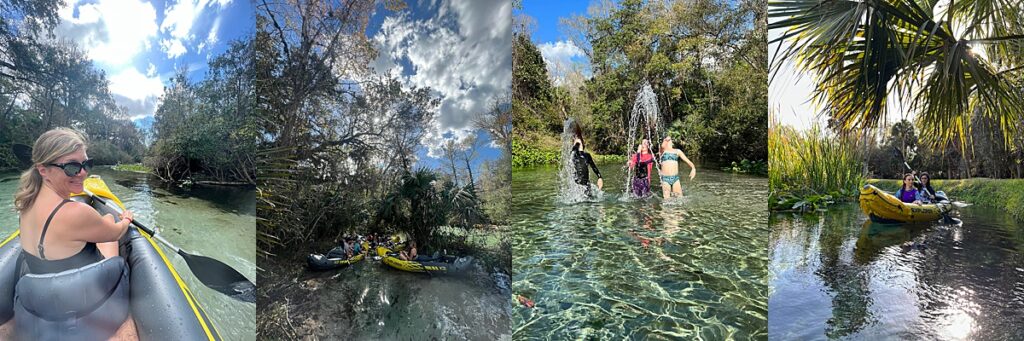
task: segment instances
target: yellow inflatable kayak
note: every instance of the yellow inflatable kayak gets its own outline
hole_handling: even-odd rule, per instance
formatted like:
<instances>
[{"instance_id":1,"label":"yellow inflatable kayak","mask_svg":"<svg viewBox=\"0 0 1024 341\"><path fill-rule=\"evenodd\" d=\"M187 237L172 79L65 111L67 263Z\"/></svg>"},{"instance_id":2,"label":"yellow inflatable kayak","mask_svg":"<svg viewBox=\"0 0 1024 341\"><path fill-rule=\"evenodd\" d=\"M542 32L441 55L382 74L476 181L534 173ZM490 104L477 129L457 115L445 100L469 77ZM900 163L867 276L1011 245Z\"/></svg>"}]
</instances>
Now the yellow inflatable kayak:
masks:
<instances>
[{"instance_id":1,"label":"yellow inflatable kayak","mask_svg":"<svg viewBox=\"0 0 1024 341\"><path fill-rule=\"evenodd\" d=\"M135 323L139 340L222 340L212 321L201 306L198 299L184 281L155 239L143 230L131 226L120 241L122 255L130 266L130 314ZM0 243L0 308L0 323L8 321L13 315L15 287L19 281L15 270L21 249L20 230L16 230ZM84 181L84 187L95 195L110 200L123 210L125 205L110 190L102 179L96 176L91 176ZM75 194L69 199L93 206L100 214L111 214L117 219L119 213L85 194ZM87 291L77 298L83 302L87 302ZM81 269L65 271L83 276ZM89 328L92 326L82 325L77 328ZM75 288L80 291L85 289Z\"/></svg>"},{"instance_id":2,"label":"yellow inflatable kayak","mask_svg":"<svg viewBox=\"0 0 1024 341\"><path fill-rule=\"evenodd\" d=\"M383 263L395 269L409 272L426 273L451 273L460 272L468 268L472 262L472 257L464 257L444 256L433 258L418 256L417 260L411 261L402 260L394 255L392 250L382 246L377 246L377 255L380 256Z\"/></svg>"},{"instance_id":3,"label":"yellow inflatable kayak","mask_svg":"<svg viewBox=\"0 0 1024 341\"><path fill-rule=\"evenodd\" d=\"M872 185L866 185L860 191L859 202L861 209L875 222L884 223L926 222L940 220L942 216L952 210L953 205L947 202L928 204L922 204L904 203L893 195L885 192Z\"/></svg>"}]
</instances>

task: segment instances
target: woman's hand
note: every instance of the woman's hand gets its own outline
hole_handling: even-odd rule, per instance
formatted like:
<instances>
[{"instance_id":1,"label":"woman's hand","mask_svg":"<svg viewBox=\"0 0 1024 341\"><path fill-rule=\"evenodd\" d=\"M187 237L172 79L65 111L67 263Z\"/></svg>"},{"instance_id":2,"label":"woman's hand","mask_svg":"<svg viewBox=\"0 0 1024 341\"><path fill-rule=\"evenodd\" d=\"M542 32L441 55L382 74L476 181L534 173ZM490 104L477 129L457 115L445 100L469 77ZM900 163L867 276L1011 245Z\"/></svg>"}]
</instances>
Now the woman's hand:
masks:
<instances>
[{"instance_id":1,"label":"woman's hand","mask_svg":"<svg viewBox=\"0 0 1024 341\"><path fill-rule=\"evenodd\" d=\"M120 214L119 219L122 220L128 220L129 222L134 221L134 216L132 211L130 210L125 210Z\"/></svg>"},{"instance_id":2,"label":"woman's hand","mask_svg":"<svg viewBox=\"0 0 1024 341\"><path fill-rule=\"evenodd\" d=\"M696 170L695 168L691 168L691 170L689 174L689 179L692 180L693 180L696 174Z\"/></svg>"},{"instance_id":3,"label":"woman's hand","mask_svg":"<svg viewBox=\"0 0 1024 341\"><path fill-rule=\"evenodd\" d=\"M597 181L597 186L600 191L603 187L603 181L600 177Z\"/></svg>"}]
</instances>

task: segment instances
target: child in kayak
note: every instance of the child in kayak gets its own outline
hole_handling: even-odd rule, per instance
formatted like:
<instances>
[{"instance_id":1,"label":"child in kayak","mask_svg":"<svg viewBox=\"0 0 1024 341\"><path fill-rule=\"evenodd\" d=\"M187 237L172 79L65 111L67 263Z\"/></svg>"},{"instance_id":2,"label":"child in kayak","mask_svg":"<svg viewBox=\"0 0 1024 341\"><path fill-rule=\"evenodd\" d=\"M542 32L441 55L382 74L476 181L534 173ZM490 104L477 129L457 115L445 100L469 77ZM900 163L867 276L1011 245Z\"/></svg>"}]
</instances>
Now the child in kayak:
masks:
<instances>
[{"instance_id":1,"label":"child in kayak","mask_svg":"<svg viewBox=\"0 0 1024 341\"><path fill-rule=\"evenodd\" d=\"M633 180L632 178L630 189L633 195L637 197L645 197L650 195L650 178L654 160L653 156L650 152L650 140L643 139L637 149L637 152L628 160L628 166L631 171L635 168Z\"/></svg>"},{"instance_id":2,"label":"child in kayak","mask_svg":"<svg viewBox=\"0 0 1024 341\"><path fill-rule=\"evenodd\" d=\"M914 175L911 173L906 173L903 178L903 183L901 188L896 192L895 196L905 203L921 204L923 199L920 192L914 187Z\"/></svg>"}]
</instances>

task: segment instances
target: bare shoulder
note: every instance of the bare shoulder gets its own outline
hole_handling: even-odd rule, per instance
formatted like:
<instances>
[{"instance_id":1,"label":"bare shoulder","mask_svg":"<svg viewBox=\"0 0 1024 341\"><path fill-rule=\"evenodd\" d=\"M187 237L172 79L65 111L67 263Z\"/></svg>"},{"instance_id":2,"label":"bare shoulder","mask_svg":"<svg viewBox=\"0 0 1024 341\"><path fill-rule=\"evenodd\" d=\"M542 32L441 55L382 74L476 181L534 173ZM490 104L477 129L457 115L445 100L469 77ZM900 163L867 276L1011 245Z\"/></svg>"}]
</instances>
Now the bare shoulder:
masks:
<instances>
[{"instance_id":1,"label":"bare shoulder","mask_svg":"<svg viewBox=\"0 0 1024 341\"><path fill-rule=\"evenodd\" d=\"M99 217L99 215L93 208L86 204L79 202L73 201L66 204L61 208L61 211L59 215L62 221L86 222L89 220L94 219Z\"/></svg>"}]
</instances>

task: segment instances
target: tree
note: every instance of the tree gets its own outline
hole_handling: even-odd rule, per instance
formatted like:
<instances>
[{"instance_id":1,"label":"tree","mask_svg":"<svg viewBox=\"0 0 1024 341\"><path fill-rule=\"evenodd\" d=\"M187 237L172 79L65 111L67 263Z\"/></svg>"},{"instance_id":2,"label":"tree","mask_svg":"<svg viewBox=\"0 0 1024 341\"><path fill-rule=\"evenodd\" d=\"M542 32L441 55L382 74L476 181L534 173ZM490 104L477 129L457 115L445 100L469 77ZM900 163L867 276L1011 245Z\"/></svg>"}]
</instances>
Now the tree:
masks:
<instances>
[{"instance_id":1,"label":"tree","mask_svg":"<svg viewBox=\"0 0 1024 341\"><path fill-rule=\"evenodd\" d=\"M909 99L910 110L916 114L916 122L922 133L932 144L947 144L957 140L962 148L970 137L969 127L976 108L981 108L980 116L1002 123L998 127L1008 142L1021 133L1019 125L1011 123L1024 121L1024 101L1019 94L1021 67L1024 63L1019 47L1024 40L1024 4L1017 2L995 2L975 0L955 1L943 8L936 2L923 3L911 0L838 1L799 0L769 3L769 29L782 29L785 33L769 43L788 42L790 46L782 50L773 68L778 68L789 60L795 60L798 67L815 75L814 99L823 105L824 112L837 121L843 130L863 130L880 125L888 114L888 101ZM953 30L964 27L963 33Z\"/></svg>"}]
</instances>

